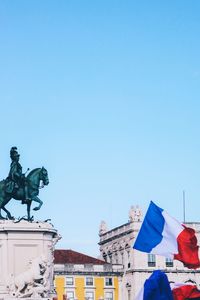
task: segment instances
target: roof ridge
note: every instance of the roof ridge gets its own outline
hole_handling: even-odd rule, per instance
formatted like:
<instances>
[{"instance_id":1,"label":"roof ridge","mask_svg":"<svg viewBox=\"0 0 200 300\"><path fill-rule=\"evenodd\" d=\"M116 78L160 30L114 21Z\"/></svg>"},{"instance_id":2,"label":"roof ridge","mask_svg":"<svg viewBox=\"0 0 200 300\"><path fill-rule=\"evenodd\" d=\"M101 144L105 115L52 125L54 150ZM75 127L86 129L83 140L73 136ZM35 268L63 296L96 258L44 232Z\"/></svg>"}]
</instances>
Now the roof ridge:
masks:
<instances>
[{"instance_id":1,"label":"roof ridge","mask_svg":"<svg viewBox=\"0 0 200 300\"><path fill-rule=\"evenodd\" d=\"M55 249L54 254L54 263L61 264L71 263L76 264L97 264L101 265L108 264L103 260L99 259L80 252L75 251L71 249Z\"/></svg>"}]
</instances>

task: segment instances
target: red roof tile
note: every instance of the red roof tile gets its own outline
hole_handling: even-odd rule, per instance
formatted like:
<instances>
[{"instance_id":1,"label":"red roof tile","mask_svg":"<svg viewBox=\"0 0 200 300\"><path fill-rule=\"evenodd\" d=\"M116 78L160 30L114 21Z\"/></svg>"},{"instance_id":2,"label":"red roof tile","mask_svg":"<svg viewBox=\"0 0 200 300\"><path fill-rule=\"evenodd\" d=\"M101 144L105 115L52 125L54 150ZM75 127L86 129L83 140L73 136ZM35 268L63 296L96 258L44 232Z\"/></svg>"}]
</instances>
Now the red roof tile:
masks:
<instances>
[{"instance_id":1,"label":"red roof tile","mask_svg":"<svg viewBox=\"0 0 200 300\"><path fill-rule=\"evenodd\" d=\"M106 262L92 257L86 255L72 250L66 249L67 250L58 249L54 251L54 264L89 264L102 265L107 264Z\"/></svg>"}]
</instances>

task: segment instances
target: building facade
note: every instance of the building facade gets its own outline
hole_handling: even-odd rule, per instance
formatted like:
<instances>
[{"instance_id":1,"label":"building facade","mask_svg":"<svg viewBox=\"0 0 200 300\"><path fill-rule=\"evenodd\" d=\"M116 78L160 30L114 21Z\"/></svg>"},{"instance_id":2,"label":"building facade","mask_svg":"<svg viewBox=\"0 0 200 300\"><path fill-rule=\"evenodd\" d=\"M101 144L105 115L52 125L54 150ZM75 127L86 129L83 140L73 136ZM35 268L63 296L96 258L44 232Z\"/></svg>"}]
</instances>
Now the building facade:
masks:
<instances>
[{"instance_id":1,"label":"building facade","mask_svg":"<svg viewBox=\"0 0 200 300\"><path fill-rule=\"evenodd\" d=\"M166 259L163 257L151 254L144 253L133 249L133 245L142 223L142 211L138 206L134 207L132 206L129 212L129 221L121 226L108 230L106 223L102 221L99 232L100 239L99 243L101 256L104 261L116 265L122 265L124 274L122 278L121 287L121 300L133 300L138 293L147 278L149 277L153 270L159 269L165 272L171 282L195 282L200 289L200 270L190 270L184 267L182 263L176 260ZM200 240L200 222L195 222L193 223L186 223L185 225L196 230L198 240Z\"/></svg>"},{"instance_id":2,"label":"building facade","mask_svg":"<svg viewBox=\"0 0 200 300\"><path fill-rule=\"evenodd\" d=\"M76 252L72 250L55 250L54 255L54 264L55 286L58 300L64 300L62 299L73 300L119 300L120 298L122 271L122 267L114 266L101 260Z\"/></svg>"}]
</instances>

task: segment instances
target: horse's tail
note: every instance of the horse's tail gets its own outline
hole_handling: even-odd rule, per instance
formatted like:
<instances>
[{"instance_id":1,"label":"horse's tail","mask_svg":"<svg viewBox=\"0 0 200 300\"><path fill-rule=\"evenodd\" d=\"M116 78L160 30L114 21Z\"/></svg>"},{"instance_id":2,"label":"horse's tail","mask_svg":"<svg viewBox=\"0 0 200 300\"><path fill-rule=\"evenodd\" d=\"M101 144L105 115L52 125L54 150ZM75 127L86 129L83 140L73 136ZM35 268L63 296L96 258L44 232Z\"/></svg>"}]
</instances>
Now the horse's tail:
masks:
<instances>
[{"instance_id":1,"label":"horse's tail","mask_svg":"<svg viewBox=\"0 0 200 300\"><path fill-rule=\"evenodd\" d=\"M4 196L5 192L5 188L6 180L2 180L1 182L0 180L0 201L1 203L1 198Z\"/></svg>"}]
</instances>

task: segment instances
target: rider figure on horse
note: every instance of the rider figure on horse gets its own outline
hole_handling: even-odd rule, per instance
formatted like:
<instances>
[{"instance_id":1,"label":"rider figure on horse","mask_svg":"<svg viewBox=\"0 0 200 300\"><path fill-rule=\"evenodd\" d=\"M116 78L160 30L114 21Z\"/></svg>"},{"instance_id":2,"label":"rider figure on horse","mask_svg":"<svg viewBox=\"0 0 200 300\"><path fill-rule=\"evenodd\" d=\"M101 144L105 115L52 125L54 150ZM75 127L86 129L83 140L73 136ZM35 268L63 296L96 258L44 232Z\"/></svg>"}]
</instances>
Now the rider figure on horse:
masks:
<instances>
[{"instance_id":1,"label":"rider figure on horse","mask_svg":"<svg viewBox=\"0 0 200 300\"><path fill-rule=\"evenodd\" d=\"M10 157L12 161L10 167L9 175L8 176L6 180L6 185L5 189L6 193L10 194L14 194L19 188L23 188L24 190L24 200L21 202L23 203L27 203L25 202L29 200L28 194L28 190L25 174L22 173L22 167L20 163L19 162L19 158L20 156L17 150L17 147L12 147L10 151Z\"/></svg>"}]
</instances>

